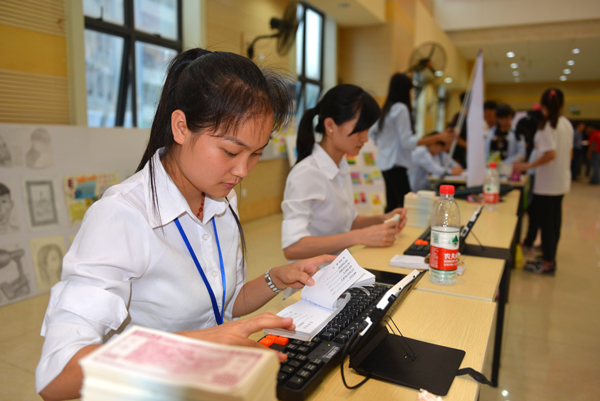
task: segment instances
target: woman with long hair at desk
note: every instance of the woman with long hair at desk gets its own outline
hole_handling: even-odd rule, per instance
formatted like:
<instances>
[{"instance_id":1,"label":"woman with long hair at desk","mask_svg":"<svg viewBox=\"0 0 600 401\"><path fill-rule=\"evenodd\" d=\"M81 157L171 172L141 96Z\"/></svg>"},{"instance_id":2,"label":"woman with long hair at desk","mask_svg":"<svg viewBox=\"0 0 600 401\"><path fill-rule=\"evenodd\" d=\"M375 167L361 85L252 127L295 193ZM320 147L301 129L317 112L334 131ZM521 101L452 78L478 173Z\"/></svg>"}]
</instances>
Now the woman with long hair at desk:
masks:
<instances>
[{"instance_id":1,"label":"woman with long hair at desk","mask_svg":"<svg viewBox=\"0 0 600 401\"><path fill-rule=\"evenodd\" d=\"M62 280L53 287L42 328L45 341L36 373L36 389L46 401L79 398L83 374L77 361L133 324L214 342L257 347L265 346L247 338L250 334L268 328L295 329L292 320L267 313L246 319L233 320L258 309L286 287L300 288L314 283L312 276L319 266L333 261L334 256L323 256L271 269L264 275L246 283L244 239L237 212L237 199L233 189L255 166L273 131L285 123L290 107L286 83L274 73L262 71L247 58L236 54L193 49L178 55L171 61L151 130L148 145L136 173L125 181L108 189L100 200L91 206L69 251L64 258Z\"/></svg>"}]
</instances>

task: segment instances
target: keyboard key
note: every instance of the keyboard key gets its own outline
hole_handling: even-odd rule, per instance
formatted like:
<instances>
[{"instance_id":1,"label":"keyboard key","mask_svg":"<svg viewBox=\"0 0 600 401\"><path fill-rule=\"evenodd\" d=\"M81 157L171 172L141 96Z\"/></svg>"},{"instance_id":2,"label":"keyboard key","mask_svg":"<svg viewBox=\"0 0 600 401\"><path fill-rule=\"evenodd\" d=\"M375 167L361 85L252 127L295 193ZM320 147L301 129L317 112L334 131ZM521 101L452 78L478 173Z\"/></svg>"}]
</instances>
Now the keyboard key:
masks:
<instances>
[{"instance_id":1,"label":"keyboard key","mask_svg":"<svg viewBox=\"0 0 600 401\"><path fill-rule=\"evenodd\" d=\"M287 375L292 374L295 370L295 368L286 365L280 368L280 373L283 373Z\"/></svg>"},{"instance_id":2,"label":"keyboard key","mask_svg":"<svg viewBox=\"0 0 600 401\"><path fill-rule=\"evenodd\" d=\"M319 367L319 368L323 366L326 363L322 360L323 359L317 358L314 359L309 362L311 363Z\"/></svg>"},{"instance_id":3,"label":"keyboard key","mask_svg":"<svg viewBox=\"0 0 600 401\"><path fill-rule=\"evenodd\" d=\"M292 359L294 360L290 360L287 364L286 367L290 367L294 369L294 370L300 367L303 363L297 360L298 359Z\"/></svg>"},{"instance_id":4,"label":"keyboard key","mask_svg":"<svg viewBox=\"0 0 600 401\"><path fill-rule=\"evenodd\" d=\"M294 345L295 345L299 346L304 345L304 341L298 340L297 339L290 342Z\"/></svg>"},{"instance_id":5,"label":"keyboard key","mask_svg":"<svg viewBox=\"0 0 600 401\"><path fill-rule=\"evenodd\" d=\"M334 338L336 339L332 340L338 343L343 344L344 344L348 341L348 337L345 335L341 334Z\"/></svg>"},{"instance_id":6,"label":"keyboard key","mask_svg":"<svg viewBox=\"0 0 600 401\"><path fill-rule=\"evenodd\" d=\"M278 336L274 341L274 343L280 345L284 346L288 344L289 342L289 338L280 336Z\"/></svg>"},{"instance_id":7,"label":"keyboard key","mask_svg":"<svg viewBox=\"0 0 600 401\"><path fill-rule=\"evenodd\" d=\"M313 362L309 363L302 369L305 369L314 373L315 372L319 370L319 367L313 363L311 363Z\"/></svg>"},{"instance_id":8,"label":"keyboard key","mask_svg":"<svg viewBox=\"0 0 600 401\"><path fill-rule=\"evenodd\" d=\"M294 359L295 360L296 360L303 364L308 361L308 357L305 355L301 354L297 354Z\"/></svg>"},{"instance_id":9,"label":"keyboard key","mask_svg":"<svg viewBox=\"0 0 600 401\"><path fill-rule=\"evenodd\" d=\"M327 331L326 331L319 335L322 340L329 341L335 337L335 334L331 332Z\"/></svg>"},{"instance_id":10,"label":"keyboard key","mask_svg":"<svg viewBox=\"0 0 600 401\"><path fill-rule=\"evenodd\" d=\"M298 347L297 345L292 344L288 344L286 347L286 351L296 352L296 351Z\"/></svg>"},{"instance_id":11,"label":"keyboard key","mask_svg":"<svg viewBox=\"0 0 600 401\"><path fill-rule=\"evenodd\" d=\"M295 358L296 354L297 353L287 351L284 353L288 355L288 359L290 359L290 360Z\"/></svg>"},{"instance_id":12,"label":"keyboard key","mask_svg":"<svg viewBox=\"0 0 600 401\"><path fill-rule=\"evenodd\" d=\"M305 380L303 378L296 375L297 376L293 376L285 385L293 389L297 389L301 388L304 384Z\"/></svg>"},{"instance_id":13,"label":"keyboard key","mask_svg":"<svg viewBox=\"0 0 600 401\"><path fill-rule=\"evenodd\" d=\"M277 376L277 380L278 384L283 384L287 378L288 376L288 374L281 372L279 372Z\"/></svg>"},{"instance_id":14,"label":"keyboard key","mask_svg":"<svg viewBox=\"0 0 600 401\"><path fill-rule=\"evenodd\" d=\"M308 370L304 369L301 369L297 374L297 376L299 376L307 380L312 376L312 372Z\"/></svg>"},{"instance_id":15,"label":"keyboard key","mask_svg":"<svg viewBox=\"0 0 600 401\"><path fill-rule=\"evenodd\" d=\"M258 342L268 347L270 347L273 343L273 339L271 338L266 337L262 339Z\"/></svg>"},{"instance_id":16,"label":"keyboard key","mask_svg":"<svg viewBox=\"0 0 600 401\"><path fill-rule=\"evenodd\" d=\"M306 355L307 354L311 351L310 348L309 348L305 346L299 346L297 350L298 353Z\"/></svg>"}]
</instances>

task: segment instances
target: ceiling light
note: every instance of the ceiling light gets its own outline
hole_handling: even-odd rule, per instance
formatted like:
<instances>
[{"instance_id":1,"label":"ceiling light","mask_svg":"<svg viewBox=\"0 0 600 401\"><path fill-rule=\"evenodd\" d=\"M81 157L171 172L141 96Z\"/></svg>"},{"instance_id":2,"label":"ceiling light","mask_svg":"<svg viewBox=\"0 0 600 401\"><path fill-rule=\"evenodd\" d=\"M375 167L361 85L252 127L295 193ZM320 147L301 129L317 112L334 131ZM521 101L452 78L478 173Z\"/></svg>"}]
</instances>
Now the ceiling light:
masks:
<instances>
[{"instance_id":1,"label":"ceiling light","mask_svg":"<svg viewBox=\"0 0 600 401\"><path fill-rule=\"evenodd\" d=\"M436 71L435 72L435 76L440 77L444 75L444 72L440 70Z\"/></svg>"},{"instance_id":2,"label":"ceiling light","mask_svg":"<svg viewBox=\"0 0 600 401\"><path fill-rule=\"evenodd\" d=\"M574 60L569 60L568 62L567 60L567 65L572 66L576 63L575 62Z\"/></svg>"},{"instance_id":3,"label":"ceiling light","mask_svg":"<svg viewBox=\"0 0 600 401\"><path fill-rule=\"evenodd\" d=\"M568 69L564 69L563 72L565 74L570 74L571 72L571 70L567 68Z\"/></svg>"},{"instance_id":4,"label":"ceiling light","mask_svg":"<svg viewBox=\"0 0 600 401\"><path fill-rule=\"evenodd\" d=\"M573 50L572 48L572 53L574 54L578 54L580 53L580 49L578 48L574 48Z\"/></svg>"},{"instance_id":5,"label":"ceiling light","mask_svg":"<svg viewBox=\"0 0 600 401\"><path fill-rule=\"evenodd\" d=\"M508 58L511 58L515 57L515 53L511 51L506 54Z\"/></svg>"},{"instance_id":6,"label":"ceiling light","mask_svg":"<svg viewBox=\"0 0 600 401\"><path fill-rule=\"evenodd\" d=\"M562 81L566 81L567 80L567 76L565 75L561 75L559 79Z\"/></svg>"},{"instance_id":7,"label":"ceiling light","mask_svg":"<svg viewBox=\"0 0 600 401\"><path fill-rule=\"evenodd\" d=\"M504 397L507 397L509 394L510 393L506 390L502 390L502 392L501 392Z\"/></svg>"},{"instance_id":8,"label":"ceiling light","mask_svg":"<svg viewBox=\"0 0 600 401\"><path fill-rule=\"evenodd\" d=\"M516 63L511 63L510 66L513 70L514 69L518 68L518 64Z\"/></svg>"},{"instance_id":9,"label":"ceiling light","mask_svg":"<svg viewBox=\"0 0 600 401\"><path fill-rule=\"evenodd\" d=\"M514 80L514 82L520 82L520 78L519 77L515 77Z\"/></svg>"},{"instance_id":10,"label":"ceiling light","mask_svg":"<svg viewBox=\"0 0 600 401\"><path fill-rule=\"evenodd\" d=\"M453 79L450 77L446 77L444 80L445 83L449 84L453 82Z\"/></svg>"},{"instance_id":11,"label":"ceiling light","mask_svg":"<svg viewBox=\"0 0 600 401\"><path fill-rule=\"evenodd\" d=\"M513 70L512 75L516 77L520 75L518 71L514 71Z\"/></svg>"}]
</instances>

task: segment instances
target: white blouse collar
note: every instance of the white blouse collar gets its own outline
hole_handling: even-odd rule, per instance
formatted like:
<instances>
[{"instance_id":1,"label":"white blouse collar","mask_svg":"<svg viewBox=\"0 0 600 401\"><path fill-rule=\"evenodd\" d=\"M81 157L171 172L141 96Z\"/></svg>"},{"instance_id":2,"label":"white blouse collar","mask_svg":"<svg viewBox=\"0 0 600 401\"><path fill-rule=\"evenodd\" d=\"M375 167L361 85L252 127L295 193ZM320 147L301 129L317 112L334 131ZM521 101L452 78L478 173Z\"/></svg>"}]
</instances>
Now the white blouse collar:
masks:
<instances>
[{"instance_id":1,"label":"white blouse collar","mask_svg":"<svg viewBox=\"0 0 600 401\"><path fill-rule=\"evenodd\" d=\"M160 213L155 213L151 187L150 186L150 174L149 163L147 163L143 170L146 202L148 206L148 220L152 228L164 226L186 213L193 219L199 221L196 216L191 210L188 203L162 165L160 158L163 149L159 149L154 155L152 159L155 181L156 198L159 208ZM206 224L215 216L223 215L228 207L232 192L227 197L221 198L211 198L207 196L205 200L203 219L202 223Z\"/></svg>"},{"instance_id":2,"label":"white blouse collar","mask_svg":"<svg viewBox=\"0 0 600 401\"><path fill-rule=\"evenodd\" d=\"M339 173L344 175L348 173L350 169L344 157L337 166L331 157L319 144L315 143L313 147L313 151L312 154L319 168L330 181Z\"/></svg>"}]
</instances>

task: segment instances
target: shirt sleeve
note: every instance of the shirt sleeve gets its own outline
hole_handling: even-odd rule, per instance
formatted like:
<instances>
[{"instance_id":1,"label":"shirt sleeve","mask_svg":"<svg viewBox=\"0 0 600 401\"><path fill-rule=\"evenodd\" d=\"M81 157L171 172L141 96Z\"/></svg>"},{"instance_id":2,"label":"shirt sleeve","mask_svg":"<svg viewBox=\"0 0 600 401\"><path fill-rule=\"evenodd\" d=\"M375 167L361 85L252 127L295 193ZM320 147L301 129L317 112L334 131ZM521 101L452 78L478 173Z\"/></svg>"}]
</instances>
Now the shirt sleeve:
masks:
<instances>
[{"instance_id":1,"label":"shirt sleeve","mask_svg":"<svg viewBox=\"0 0 600 401\"><path fill-rule=\"evenodd\" d=\"M440 165L433 157L427 148L425 146L417 148L413 153L413 163L414 167L419 167L426 171L427 173L435 175L440 176L444 173L444 166Z\"/></svg>"},{"instance_id":2,"label":"shirt sleeve","mask_svg":"<svg viewBox=\"0 0 600 401\"><path fill-rule=\"evenodd\" d=\"M544 153L551 150L556 150L556 143L553 138L549 129L549 124L547 124L545 128L537 132L538 135L536 145L537 152L540 156Z\"/></svg>"},{"instance_id":3,"label":"shirt sleeve","mask_svg":"<svg viewBox=\"0 0 600 401\"><path fill-rule=\"evenodd\" d=\"M283 219L282 228L282 250L297 242L304 237L311 236L308 228L313 217L313 209L316 205L325 201L326 186L324 180L327 178L314 167L303 165L298 165L293 168L287 179L283 202L282 203Z\"/></svg>"},{"instance_id":4,"label":"shirt sleeve","mask_svg":"<svg viewBox=\"0 0 600 401\"><path fill-rule=\"evenodd\" d=\"M141 277L148 267L150 250L149 234L151 230L135 229L148 224L140 212L110 199L95 202L86 214L79 232L73 244L63 260L62 280L52 288L48 307L42 324L41 335L45 337L41 358L36 370L36 388L38 392L44 389L63 369L76 352L87 345L102 344L109 333L117 332L128 317L128 307L131 291L130 281Z\"/></svg>"}]
</instances>

